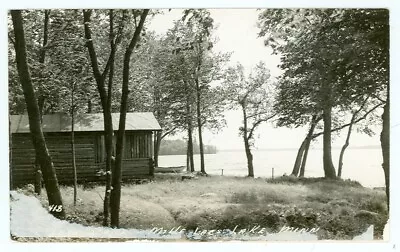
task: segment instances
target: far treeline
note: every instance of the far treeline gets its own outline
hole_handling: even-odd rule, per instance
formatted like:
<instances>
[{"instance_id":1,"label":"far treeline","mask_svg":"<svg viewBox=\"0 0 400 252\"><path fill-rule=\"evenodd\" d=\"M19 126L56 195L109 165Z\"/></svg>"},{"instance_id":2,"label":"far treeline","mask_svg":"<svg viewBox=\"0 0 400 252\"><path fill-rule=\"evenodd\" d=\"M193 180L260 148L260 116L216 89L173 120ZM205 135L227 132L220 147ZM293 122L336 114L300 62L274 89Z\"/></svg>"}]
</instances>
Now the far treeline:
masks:
<instances>
[{"instance_id":1,"label":"far treeline","mask_svg":"<svg viewBox=\"0 0 400 252\"><path fill-rule=\"evenodd\" d=\"M238 130L244 144L249 177L254 177L253 150L257 128L265 122L277 127L307 127L292 170L292 176L304 176L308 152L311 142L321 137L323 142L322 167L325 178L336 179L341 177L345 150L349 146L351 133L356 130L372 136L371 126L379 127L388 206L389 202L390 103L389 66L389 11L385 9L270 9L257 11L259 33L254 35L264 39L265 46L271 48L280 58L281 76L272 79L266 64L269 55L252 69L245 69L241 63L230 63L231 52L216 52L214 46L218 41L216 25L208 9L185 9L164 35L160 36L147 28L150 21L165 10L134 9L130 10L12 10L8 16L9 108L10 114L28 113L32 139L36 153L37 164L42 174L50 205L63 205L55 171L42 130L41 115L67 111L73 118L75 114L103 112L106 155L106 177L104 201L104 223L118 228L121 190L121 171L126 111L152 112L162 128L155 136L155 163L157 167L161 139L179 133L186 134L188 169L195 172L194 153L194 134L198 140L200 156L199 171L205 174L203 133L204 129L216 132L225 126L224 111L237 110L242 114L242 125ZM332 134L346 133L336 172L332 156ZM119 129L116 133L116 145L113 144L114 133L111 117L112 112L120 112ZM51 212L61 219L66 214L62 212ZM266 138L257 141L270 141Z\"/></svg>"},{"instance_id":2,"label":"far treeline","mask_svg":"<svg viewBox=\"0 0 400 252\"><path fill-rule=\"evenodd\" d=\"M159 155L186 155L187 153L187 145L186 141L178 139L176 140L162 140L161 142L161 146L159 151ZM216 146L210 145L205 145L204 144L203 149L204 154L216 154L217 150ZM198 143L194 142L193 149L193 153L196 154L200 154L200 148Z\"/></svg>"}]
</instances>

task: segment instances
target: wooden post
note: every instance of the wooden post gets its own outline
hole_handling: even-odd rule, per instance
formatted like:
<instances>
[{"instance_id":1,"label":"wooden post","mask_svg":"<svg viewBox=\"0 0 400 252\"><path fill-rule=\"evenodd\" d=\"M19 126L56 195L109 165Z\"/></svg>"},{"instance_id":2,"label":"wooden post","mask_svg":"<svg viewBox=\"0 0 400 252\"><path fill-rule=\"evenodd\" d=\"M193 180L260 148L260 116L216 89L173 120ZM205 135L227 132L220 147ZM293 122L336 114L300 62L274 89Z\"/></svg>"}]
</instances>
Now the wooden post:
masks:
<instances>
[{"instance_id":1,"label":"wooden post","mask_svg":"<svg viewBox=\"0 0 400 252\"><path fill-rule=\"evenodd\" d=\"M224 170L225 169L221 169L222 173L221 172L221 176L223 176Z\"/></svg>"},{"instance_id":2,"label":"wooden post","mask_svg":"<svg viewBox=\"0 0 400 252\"><path fill-rule=\"evenodd\" d=\"M274 179L274 168L272 168L272 179Z\"/></svg>"}]
</instances>

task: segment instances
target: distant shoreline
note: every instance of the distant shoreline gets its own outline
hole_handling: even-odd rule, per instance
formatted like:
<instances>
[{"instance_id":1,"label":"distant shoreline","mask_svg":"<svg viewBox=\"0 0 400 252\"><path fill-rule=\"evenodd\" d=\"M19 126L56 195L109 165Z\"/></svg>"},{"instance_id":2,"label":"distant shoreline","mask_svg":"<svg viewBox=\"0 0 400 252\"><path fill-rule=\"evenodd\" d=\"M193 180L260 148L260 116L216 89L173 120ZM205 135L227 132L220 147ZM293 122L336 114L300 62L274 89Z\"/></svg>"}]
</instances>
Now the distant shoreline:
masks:
<instances>
[{"instance_id":1,"label":"distant shoreline","mask_svg":"<svg viewBox=\"0 0 400 252\"><path fill-rule=\"evenodd\" d=\"M298 148L260 148L262 149L257 149L251 150L256 152L259 151L269 151L273 152L286 151L298 151ZM370 145L368 146L359 146L349 147L346 149L351 150L377 150L381 149L381 146L377 145ZM216 152L210 153L211 152L205 153L207 152L203 153L207 155L211 154L211 155L220 153L221 152L243 152L246 150L242 149L216 149ZM159 156L184 155L186 155L186 153L160 153ZM332 150L339 150L343 147L334 146L336 147L332 147ZM310 148L310 150L323 150L323 148ZM194 155L199 155L199 153L194 153Z\"/></svg>"},{"instance_id":2,"label":"distant shoreline","mask_svg":"<svg viewBox=\"0 0 400 252\"><path fill-rule=\"evenodd\" d=\"M298 151L298 148L261 148L259 149L255 149L252 151ZM366 146L354 146L352 147L350 146L346 149L381 149L381 146L377 145L370 145ZM240 152L244 151L244 149L218 149L217 152ZM310 150L323 150L323 148L310 148ZM339 146L335 146L331 148L334 149L340 149L343 147Z\"/></svg>"}]
</instances>

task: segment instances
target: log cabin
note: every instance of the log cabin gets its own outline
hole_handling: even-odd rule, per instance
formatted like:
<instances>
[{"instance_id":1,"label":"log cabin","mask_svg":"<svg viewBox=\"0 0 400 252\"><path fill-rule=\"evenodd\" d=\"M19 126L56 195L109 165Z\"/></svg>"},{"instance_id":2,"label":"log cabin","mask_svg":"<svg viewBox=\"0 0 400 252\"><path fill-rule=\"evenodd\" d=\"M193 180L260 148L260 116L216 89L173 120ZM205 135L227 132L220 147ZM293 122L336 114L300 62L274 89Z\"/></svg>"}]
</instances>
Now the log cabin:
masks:
<instances>
[{"instance_id":1,"label":"log cabin","mask_svg":"<svg viewBox=\"0 0 400 252\"><path fill-rule=\"evenodd\" d=\"M162 129L152 113L127 113L126 120L126 127L122 171L122 180L149 178L153 176L154 172L153 157L154 153L153 134ZM105 150L103 113L83 114L75 116L74 131L75 153L78 183L101 181L104 180L105 161L106 155ZM10 115L10 122L11 141L10 148L10 183L12 188L35 182L36 167L35 162L35 153L30 132L28 115ZM72 150L71 145L71 116L61 113L48 115L43 115L42 126L47 146L55 168L59 184L73 184ZM119 113L112 113L114 133L114 145L117 130L119 125Z\"/></svg>"}]
</instances>

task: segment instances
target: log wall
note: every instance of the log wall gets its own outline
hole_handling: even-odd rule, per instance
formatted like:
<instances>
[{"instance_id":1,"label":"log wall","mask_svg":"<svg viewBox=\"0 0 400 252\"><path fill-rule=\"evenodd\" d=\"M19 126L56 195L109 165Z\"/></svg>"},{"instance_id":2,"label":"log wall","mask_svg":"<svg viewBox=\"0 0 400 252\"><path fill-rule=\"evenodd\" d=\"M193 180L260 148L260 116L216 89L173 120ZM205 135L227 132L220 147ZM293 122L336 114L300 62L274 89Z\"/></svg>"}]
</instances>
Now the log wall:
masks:
<instances>
[{"instance_id":1,"label":"log wall","mask_svg":"<svg viewBox=\"0 0 400 252\"><path fill-rule=\"evenodd\" d=\"M29 183L33 184L35 180L35 154L30 134L12 134L11 150L11 187L14 188ZM78 183L100 181L104 180L104 176L99 176L98 172L102 169L104 169L105 163L96 161L96 139L98 139L99 132L75 132L76 165L77 169ZM73 183L73 175L70 133L47 133L45 136L48 149L52 158L53 163L55 167L58 180L60 184L69 184ZM123 162L122 174L123 180L127 180L137 178L149 177L152 169L153 162L151 157L142 158L126 159Z\"/></svg>"}]
</instances>

